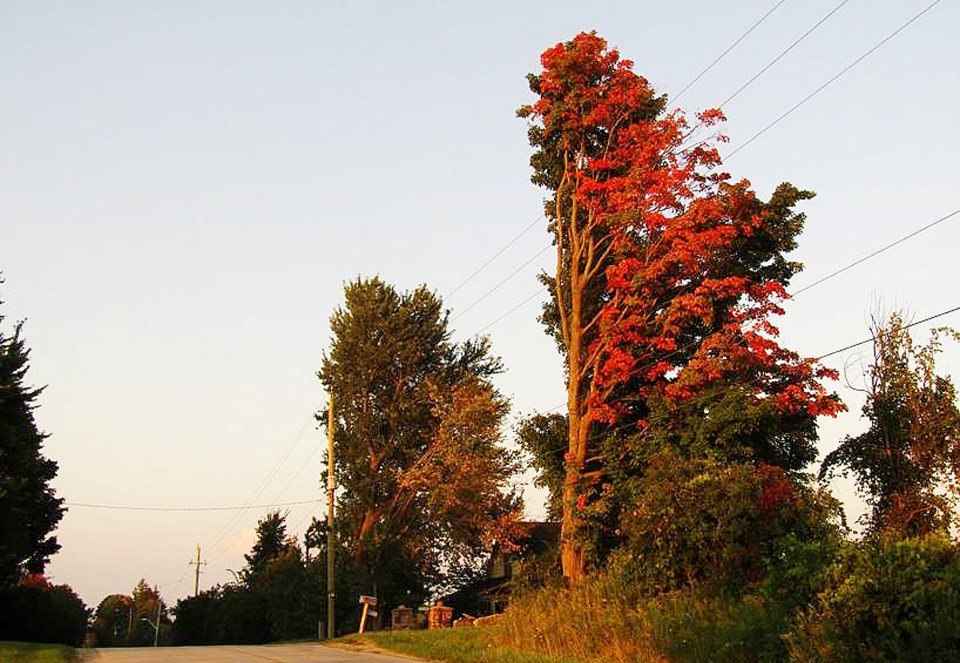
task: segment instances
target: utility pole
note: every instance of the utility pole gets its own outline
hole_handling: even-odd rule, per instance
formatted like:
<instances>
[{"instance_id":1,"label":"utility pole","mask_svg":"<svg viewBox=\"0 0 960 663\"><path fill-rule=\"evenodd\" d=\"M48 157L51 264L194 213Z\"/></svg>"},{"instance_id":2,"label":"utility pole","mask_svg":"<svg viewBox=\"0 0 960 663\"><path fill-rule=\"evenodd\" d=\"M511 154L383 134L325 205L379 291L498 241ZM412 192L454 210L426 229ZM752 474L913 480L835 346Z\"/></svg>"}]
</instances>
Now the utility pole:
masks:
<instances>
[{"instance_id":1,"label":"utility pole","mask_svg":"<svg viewBox=\"0 0 960 663\"><path fill-rule=\"evenodd\" d=\"M195 573L195 583L194 596L198 596L199 580L201 569L201 565L206 565L206 562L201 562L201 549L199 544L197 544L197 556L195 562L191 561L190 564L196 566Z\"/></svg>"},{"instance_id":2,"label":"utility pole","mask_svg":"<svg viewBox=\"0 0 960 663\"><path fill-rule=\"evenodd\" d=\"M328 494L327 571L327 613L328 639L333 639L335 635L335 557L334 544L335 540L334 529L334 406L332 393L330 393L328 411L328 467L327 490Z\"/></svg>"}]
</instances>

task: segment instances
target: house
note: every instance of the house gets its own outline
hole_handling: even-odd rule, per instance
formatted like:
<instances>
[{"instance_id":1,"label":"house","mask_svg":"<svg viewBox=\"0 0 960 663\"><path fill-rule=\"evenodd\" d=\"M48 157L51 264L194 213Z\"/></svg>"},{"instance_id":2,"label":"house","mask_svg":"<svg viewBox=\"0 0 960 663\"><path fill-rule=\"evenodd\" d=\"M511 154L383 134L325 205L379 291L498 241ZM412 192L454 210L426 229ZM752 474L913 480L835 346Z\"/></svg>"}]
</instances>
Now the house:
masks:
<instances>
[{"instance_id":1,"label":"house","mask_svg":"<svg viewBox=\"0 0 960 663\"><path fill-rule=\"evenodd\" d=\"M501 613L509 602L509 596L518 583L540 584L549 577L559 574L559 564L558 553L560 537L560 522L527 521L520 524L524 534L515 542L519 548L516 552L506 553L496 544L486 564L484 576L474 583L443 598L445 604L454 607L456 615L467 614L475 616Z\"/></svg>"}]
</instances>

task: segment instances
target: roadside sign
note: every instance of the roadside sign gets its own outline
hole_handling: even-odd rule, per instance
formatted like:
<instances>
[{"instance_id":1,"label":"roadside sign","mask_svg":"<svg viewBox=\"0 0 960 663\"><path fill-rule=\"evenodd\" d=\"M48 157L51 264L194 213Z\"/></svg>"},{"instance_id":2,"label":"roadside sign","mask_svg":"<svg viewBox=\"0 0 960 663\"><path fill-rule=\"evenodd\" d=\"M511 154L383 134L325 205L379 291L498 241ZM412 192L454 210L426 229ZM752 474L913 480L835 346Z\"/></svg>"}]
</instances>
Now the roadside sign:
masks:
<instances>
[{"instance_id":1,"label":"roadside sign","mask_svg":"<svg viewBox=\"0 0 960 663\"><path fill-rule=\"evenodd\" d=\"M377 597L373 596L364 595L360 595L359 602L361 604L373 606L377 606Z\"/></svg>"}]
</instances>

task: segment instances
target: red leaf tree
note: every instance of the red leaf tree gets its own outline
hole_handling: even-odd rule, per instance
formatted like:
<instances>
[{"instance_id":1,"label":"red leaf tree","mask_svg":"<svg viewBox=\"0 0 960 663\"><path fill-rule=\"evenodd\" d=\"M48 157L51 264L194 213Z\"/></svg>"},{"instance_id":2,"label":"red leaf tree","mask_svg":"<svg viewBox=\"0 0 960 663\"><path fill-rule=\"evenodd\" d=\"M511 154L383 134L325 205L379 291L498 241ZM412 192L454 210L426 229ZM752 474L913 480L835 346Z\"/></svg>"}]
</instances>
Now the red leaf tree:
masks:
<instances>
[{"instance_id":1,"label":"red leaf tree","mask_svg":"<svg viewBox=\"0 0 960 663\"><path fill-rule=\"evenodd\" d=\"M831 372L779 346L771 317L781 314L787 282L802 266L785 258L803 226L803 215L792 210L795 204L814 195L783 183L766 203L758 198L746 180L735 181L720 169L719 136L689 145L692 130L682 111L666 111L666 101L595 33L581 33L569 42L557 44L542 54L543 72L528 77L537 100L518 112L529 120L534 182L553 192L545 211L557 251L556 273L542 277L554 295L541 317L565 357L569 434L564 483L561 556L566 580L576 583L586 567L583 512L607 470L599 446L611 433L645 435L679 426L692 407L702 415L732 388L743 406L788 421L780 431L764 427L738 446L759 461L797 471L815 458L815 416L834 414L842 405L818 382ZM714 128L725 118L718 109L697 114L697 127Z\"/></svg>"}]
</instances>

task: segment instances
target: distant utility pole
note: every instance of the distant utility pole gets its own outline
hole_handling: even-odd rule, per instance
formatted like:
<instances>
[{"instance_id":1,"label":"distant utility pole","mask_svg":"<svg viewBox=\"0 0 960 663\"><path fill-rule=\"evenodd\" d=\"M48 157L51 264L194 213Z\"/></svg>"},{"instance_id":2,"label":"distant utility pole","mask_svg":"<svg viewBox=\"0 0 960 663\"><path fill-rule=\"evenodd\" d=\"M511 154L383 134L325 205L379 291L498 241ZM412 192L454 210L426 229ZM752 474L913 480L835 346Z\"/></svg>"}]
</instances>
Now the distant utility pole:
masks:
<instances>
[{"instance_id":1,"label":"distant utility pole","mask_svg":"<svg viewBox=\"0 0 960 663\"><path fill-rule=\"evenodd\" d=\"M195 573L195 581L194 596L198 596L199 580L201 569L201 565L206 565L206 562L201 562L201 549L199 544L197 544L197 554L196 561L191 561L190 564L196 566Z\"/></svg>"},{"instance_id":2,"label":"distant utility pole","mask_svg":"<svg viewBox=\"0 0 960 663\"><path fill-rule=\"evenodd\" d=\"M334 406L332 393L329 397L328 416L328 476L327 481L328 507L327 560L327 606L328 638L332 640L335 636L335 587L334 576L335 572L334 527Z\"/></svg>"}]
</instances>

